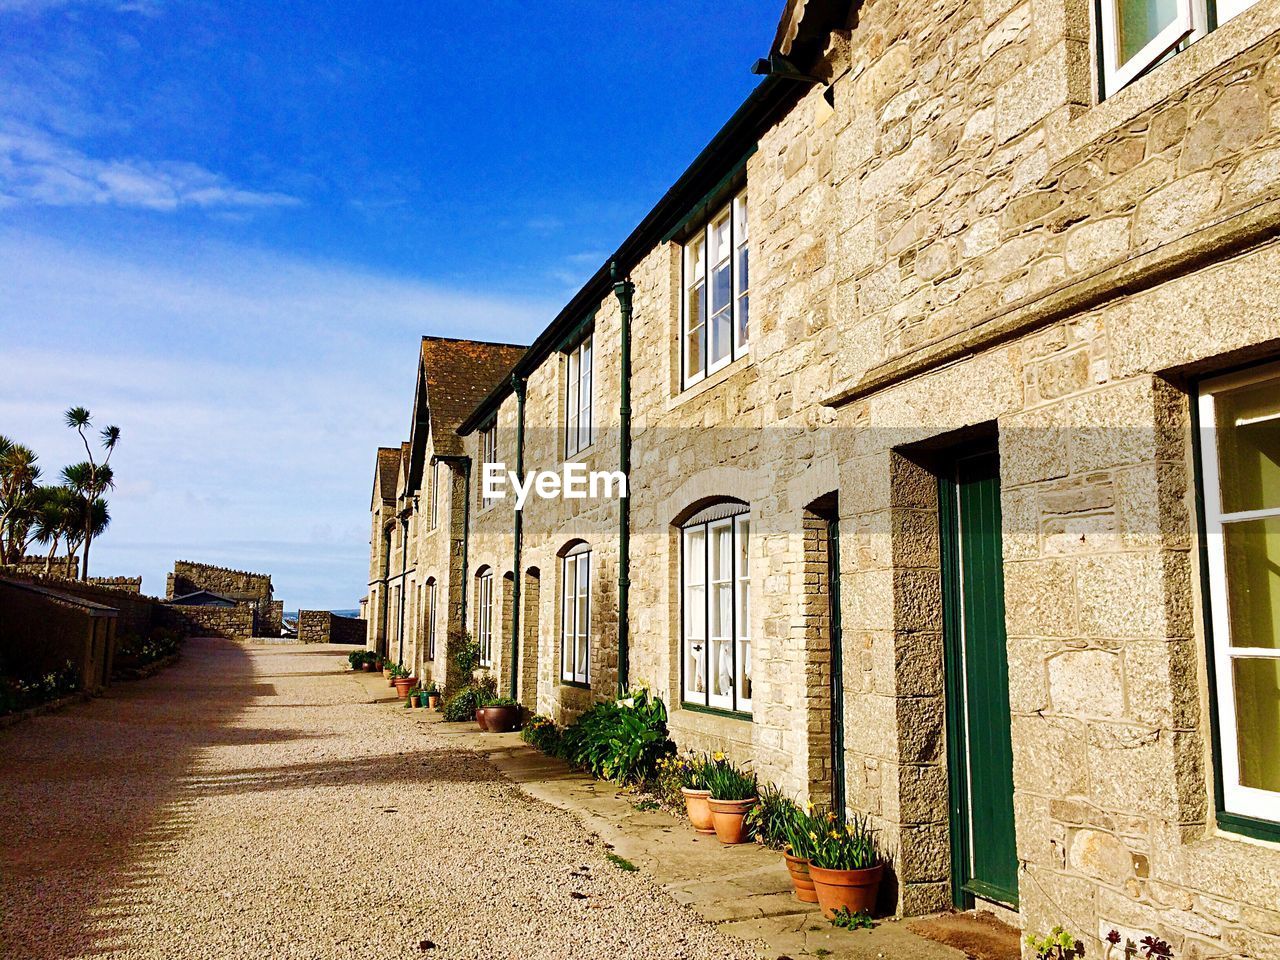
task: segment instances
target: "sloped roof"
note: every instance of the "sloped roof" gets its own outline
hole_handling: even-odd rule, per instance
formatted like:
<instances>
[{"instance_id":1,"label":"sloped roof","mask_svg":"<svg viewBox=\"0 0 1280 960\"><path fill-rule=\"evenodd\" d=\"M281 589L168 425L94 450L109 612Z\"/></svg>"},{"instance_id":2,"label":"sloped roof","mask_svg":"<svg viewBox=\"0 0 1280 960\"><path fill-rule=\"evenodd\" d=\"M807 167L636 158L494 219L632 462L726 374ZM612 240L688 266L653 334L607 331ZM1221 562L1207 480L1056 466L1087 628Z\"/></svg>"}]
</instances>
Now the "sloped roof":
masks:
<instances>
[{"instance_id":1,"label":"sloped roof","mask_svg":"<svg viewBox=\"0 0 1280 960\"><path fill-rule=\"evenodd\" d=\"M237 606L237 601L233 598L217 592L202 589L171 599L170 603L176 605L205 606L220 606L233 607Z\"/></svg>"},{"instance_id":2,"label":"sloped roof","mask_svg":"<svg viewBox=\"0 0 1280 960\"><path fill-rule=\"evenodd\" d=\"M780 21L771 51L799 62L800 66L807 66L808 60L822 49L830 32L842 26L847 20L855 4L847 0L788 0Z\"/></svg>"},{"instance_id":3,"label":"sloped roof","mask_svg":"<svg viewBox=\"0 0 1280 960\"><path fill-rule=\"evenodd\" d=\"M506 377L526 350L524 345L424 336L421 343L420 367L426 390L426 401L429 412L431 434L435 439L436 455L457 455L462 453L462 440L457 434L458 428L479 403Z\"/></svg>"},{"instance_id":4,"label":"sloped roof","mask_svg":"<svg viewBox=\"0 0 1280 960\"><path fill-rule=\"evenodd\" d=\"M377 452L376 479L375 489L378 496L385 500L395 500L397 493L396 489L401 455L399 448L380 447Z\"/></svg>"}]
</instances>

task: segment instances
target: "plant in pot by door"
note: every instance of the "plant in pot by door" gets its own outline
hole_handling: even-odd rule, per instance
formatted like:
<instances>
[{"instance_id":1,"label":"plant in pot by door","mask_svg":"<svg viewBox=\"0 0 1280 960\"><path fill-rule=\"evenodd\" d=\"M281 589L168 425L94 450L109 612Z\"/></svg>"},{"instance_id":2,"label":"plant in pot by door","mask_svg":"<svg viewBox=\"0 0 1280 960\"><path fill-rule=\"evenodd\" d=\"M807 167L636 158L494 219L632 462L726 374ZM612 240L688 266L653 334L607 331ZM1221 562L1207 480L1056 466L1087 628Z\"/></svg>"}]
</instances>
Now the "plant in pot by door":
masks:
<instances>
[{"instance_id":1,"label":"plant in pot by door","mask_svg":"<svg viewBox=\"0 0 1280 960\"><path fill-rule=\"evenodd\" d=\"M867 816L855 816L842 825L832 812L821 816L810 816L813 845L809 858L809 871L824 915L828 920L844 912L873 914L878 896L884 864Z\"/></svg>"},{"instance_id":2,"label":"plant in pot by door","mask_svg":"<svg viewBox=\"0 0 1280 960\"><path fill-rule=\"evenodd\" d=\"M710 793L708 800L716 836L723 844L739 844L749 841L747 825L744 821L747 813L757 803L759 790L756 774L743 771L718 753L705 769L704 775L706 786Z\"/></svg>"},{"instance_id":3,"label":"plant in pot by door","mask_svg":"<svg viewBox=\"0 0 1280 960\"><path fill-rule=\"evenodd\" d=\"M706 787L704 774L709 761L704 755L696 755L692 752L660 761L660 777L665 778L674 778L678 784L684 801L686 814L695 831L706 834L715 833L709 805L710 792Z\"/></svg>"},{"instance_id":4,"label":"plant in pot by door","mask_svg":"<svg viewBox=\"0 0 1280 960\"><path fill-rule=\"evenodd\" d=\"M820 824L812 815L812 804L807 804L804 810L796 808L784 825L786 839L783 855L798 901L817 904L818 898L811 875L809 859L813 852L817 837L817 830L826 827L825 816Z\"/></svg>"},{"instance_id":5,"label":"plant in pot by door","mask_svg":"<svg viewBox=\"0 0 1280 960\"><path fill-rule=\"evenodd\" d=\"M503 733L518 730L521 725L521 708L515 700L507 697L491 699L481 709L485 726L489 732Z\"/></svg>"},{"instance_id":6,"label":"plant in pot by door","mask_svg":"<svg viewBox=\"0 0 1280 960\"><path fill-rule=\"evenodd\" d=\"M402 700L407 698L409 690L416 685L416 678L412 677L407 669L398 664L391 668L391 676L390 683L396 689L398 698Z\"/></svg>"},{"instance_id":7,"label":"plant in pot by door","mask_svg":"<svg viewBox=\"0 0 1280 960\"><path fill-rule=\"evenodd\" d=\"M434 710L439 708L440 698L440 689L433 680L423 693L423 706L426 706Z\"/></svg>"},{"instance_id":8,"label":"plant in pot by door","mask_svg":"<svg viewBox=\"0 0 1280 960\"><path fill-rule=\"evenodd\" d=\"M407 691L407 702L411 708L416 709L421 707L421 688L416 685Z\"/></svg>"}]
</instances>

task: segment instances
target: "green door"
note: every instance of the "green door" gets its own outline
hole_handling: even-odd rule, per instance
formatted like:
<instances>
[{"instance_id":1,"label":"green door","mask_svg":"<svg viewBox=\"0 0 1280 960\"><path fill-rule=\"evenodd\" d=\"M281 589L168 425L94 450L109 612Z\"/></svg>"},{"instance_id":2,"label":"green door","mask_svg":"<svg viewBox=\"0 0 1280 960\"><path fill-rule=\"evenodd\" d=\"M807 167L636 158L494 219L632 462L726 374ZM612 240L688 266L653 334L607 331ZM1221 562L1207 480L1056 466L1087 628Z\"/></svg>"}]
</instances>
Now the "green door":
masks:
<instances>
[{"instance_id":1,"label":"green door","mask_svg":"<svg viewBox=\"0 0 1280 960\"><path fill-rule=\"evenodd\" d=\"M956 459L950 476L942 478L940 496L943 542L945 638L953 891L957 906L970 907L974 895L1014 905L1018 899L1017 859L1014 824L1010 709L1003 584L1000 492L998 455L991 451Z\"/></svg>"}]
</instances>

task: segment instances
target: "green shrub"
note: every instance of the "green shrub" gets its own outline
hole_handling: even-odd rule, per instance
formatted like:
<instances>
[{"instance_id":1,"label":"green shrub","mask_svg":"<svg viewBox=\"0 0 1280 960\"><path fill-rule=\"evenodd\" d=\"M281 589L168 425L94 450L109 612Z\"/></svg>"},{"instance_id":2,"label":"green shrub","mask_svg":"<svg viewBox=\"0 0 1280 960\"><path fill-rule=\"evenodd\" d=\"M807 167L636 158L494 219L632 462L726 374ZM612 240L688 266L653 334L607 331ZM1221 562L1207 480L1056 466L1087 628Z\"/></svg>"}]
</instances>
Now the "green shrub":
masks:
<instances>
[{"instance_id":1,"label":"green shrub","mask_svg":"<svg viewBox=\"0 0 1280 960\"><path fill-rule=\"evenodd\" d=\"M705 789L705 769L709 761L705 754L697 754L691 750L683 754L663 757L658 762L653 783L654 792L669 806L681 807L684 803L682 789Z\"/></svg>"},{"instance_id":2,"label":"green shrub","mask_svg":"<svg viewBox=\"0 0 1280 960\"><path fill-rule=\"evenodd\" d=\"M463 641L455 652L453 658L455 667L464 678L469 678L479 662L480 656L480 649L478 644L472 641L469 635L463 637Z\"/></svg>"},{"instance_id":3,"label":"green shrub","mask_svg":"<svg viewBox=\"0 0 1280 960\"><path fill-rule=\"evenodd\" d=\"M69 660L63 668L45 673L13 678L0 678L0 714L15 712L53 700L74 692L80 688L80 678L77 670Z\"/></svg>"},{"instance_id":4,"label":"green shrub","mask_svg":"<svg viewBox=\"0 0 1280 960\"><path fill-rule=\"evenodd\" d=\"M766 784L760 788L758 801L746 815L746 824L752 836L763 845L772 849L782 849L788 842L788 827L800 811L799 806L774 785Z\"/></svg>"},{"instance_id":5,"label":"green shrub","mask_svg":"<svg viewBox=\"0 0 1280 960\"><path fill-rule=\"evenodd\" d=\"M482 704L482 706L495 707L514 707L519 706L518 702L514 699L509 697L497 697L495 696Z\"/></svg>"},{"instance_id":6,"label":"green shrub","mask_svg":"<svg viewBox=\"0 0 1280 960\"><path fill-rule=\"evenodd\" d=\"M716 755L705 769L706 789L710 790L711 799L729 801L758 798L759 788L756 775L743 770L721 755Z\"/></svg>"},{"instance_id":7,"label":"green shrub","mask_svg":"<svg viewBox=\"0 0 1280 960\"><path fill-rule=\"evenodd\" d=\"M442 710L444 721L458 722L473 720L478 707L487 705L493 700L496 684L492 677L487 677L463 687L444 702Z\"/></svg>"},{"instance_id":8,"label":"green shrub","mask_svg":"<svg viewBox=\"0 0 1280 960\"><path fill-rule=\"evenodd\" d=\"M659 761L673 752L674 745L668 736L666 708L660 699L654 698L645 689L626 694L618 700L597 704L561 734L559 756L599 779L609 779L621 784L644 783L655 775Z\"/></svg>"},{"instance_id":9,"label":"green shrub","mask_svg":"<svg viewBox=\"0 0 1280 960\"><path fill-rule=\"evenodd\" d=\"M539 715L535 715L526 723L521 732L521 736L524 741L542 752L551 756L559 756L561 735L559 728L549 718Z\"/></svg>"}]
</instances>

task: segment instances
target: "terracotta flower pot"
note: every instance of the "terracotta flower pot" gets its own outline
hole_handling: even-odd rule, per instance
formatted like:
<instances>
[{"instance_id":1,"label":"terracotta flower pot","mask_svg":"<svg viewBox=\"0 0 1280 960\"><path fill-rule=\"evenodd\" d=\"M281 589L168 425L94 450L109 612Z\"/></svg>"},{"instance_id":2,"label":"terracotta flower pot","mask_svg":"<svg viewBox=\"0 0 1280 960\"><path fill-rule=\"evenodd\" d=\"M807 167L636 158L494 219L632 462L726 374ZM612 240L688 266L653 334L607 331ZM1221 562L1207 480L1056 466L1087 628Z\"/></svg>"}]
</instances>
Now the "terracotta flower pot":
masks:
<instances>
[{"instance_id":1,"label":"terracotta flower pot","mask_svg":"<svg viewBox=\"0 0 1280 960\"><path fill-rule=\"evenodd\" d=\"M367 662L362 665L363 670L366 672L375 672L376 668L374 664L370 662Z\"/></svg>"},{"instance_id":2,"label":"terracotta flower pot","mask_svg":"<svg viewBox=\"0 0 1280 960\"><path fill-rule=\"evenodd\" d=\"M490 706L482 708L487 729L491 732L511 732L519 729L521 725L521 710L519 706Z\"/></svg>"},{"instance_id":3,"label":"terracotta flower pot","mask_svg":"<svg viewBox=\"0 0 1280 960\"><path fill-rule=\"evenodd\" d=\"M710 797L709 802L715 832L718 839L725 844L739 844L747 841L747 830L744 822L746 814L757 801L756 798L741 800L718 800Z\"/></svg>"},{"instance_id":4,"label":"terracotta flower pot","mask_svg":"<svg viewBox=\"0 0 1280 960\"><path fill-rule=\"evenodd\" d=\"M846 908L852 913L864 912L870 914L874 911L883 872L883 865L860 870L835 870L820 868L810 863L809 871L819 903L826 918L830 919Z\"/></svg>"},{"instance_id":5,"label":"terracotta flower pot","mask_svg":"<svg viewBox=\"0 0 1280 960\"><path fill-rule=\"evenodd\" d=\"M391 680L391 672L389 667L384 666L382 669L384 679Z\"/></svg>"},{"instance_id":6,"label":"terracotta flower pot","mask_svg":"<svg viewBox=\"0 0 1280 960\"><path fill-rule=\"evenodd\" d=\"M698 833L711 834L715 832L709 803L710 791L682 788L686 806L686 812L691 824Z\"/></svg>"},{"instance_id":7,"label":"terracotta flower pot","mask_svg":"<svg viewBox=\"0 0 1280 960\"><path fill-rule=\"evenodd\" d=\"M795 857L788 853L784 852L784 857L798 901L809 903L814 903L818 902L815 886L809 872L809 864L807 859Z\"/></svg>"},{"instance_id":8,"label":"terracotta flower pot","mask_svg":"<svg viewBox=\"0 0 1280 960\"><path fill-rule=\"evenodd\" d=\"M428 704L430 709L435 710L439 708L440 699L438 695L428 695Z\"/></svg>"},{"instance_id":9,"label":"terracotta flower pot","mask_svg":"<svg viewBox=\"0 0 1280 960\"><path fill-rule=\"evenodd\" d=\"M409 691L414 684L413 678L404 677L398 678L393 682L398 698L402 700L407 699Z\"/></svg>"},{"instance_id":10,"label":"terracotta flower pot","mask_svg":"<svg viewBox=\"0 0 1280 960\"><path fill-rule=\"evenodd\" d=\"M488 731L485 714L486 708L482 707L478 707L475 712L475 720L481 731Z\"/></svg>"}]
</instances>

